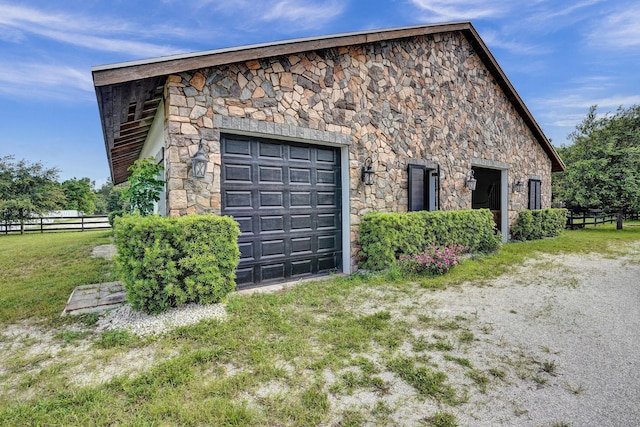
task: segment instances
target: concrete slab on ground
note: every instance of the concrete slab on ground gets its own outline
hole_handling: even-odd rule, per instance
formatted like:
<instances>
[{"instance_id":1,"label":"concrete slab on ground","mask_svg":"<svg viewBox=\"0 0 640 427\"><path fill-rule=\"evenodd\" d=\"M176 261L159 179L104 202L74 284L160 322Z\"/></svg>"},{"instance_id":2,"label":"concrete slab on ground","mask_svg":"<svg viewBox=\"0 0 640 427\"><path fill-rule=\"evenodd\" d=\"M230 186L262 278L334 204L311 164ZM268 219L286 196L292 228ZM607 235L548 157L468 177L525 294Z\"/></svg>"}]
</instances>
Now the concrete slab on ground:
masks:
<instances>
[{"instance_id":1,"label":"concrete slab on ground","mask_svg":"<svg viewBox=\"0 0 640 427\"><path fill-rule=\"evenodd\" d=\"M107 283L83 285L76 288L70 296L62 315L73 315L87 313L100 312L112 308L118 308L126 299L126 295L121 282L108 282Z\"/></svg>"}]
</instances>

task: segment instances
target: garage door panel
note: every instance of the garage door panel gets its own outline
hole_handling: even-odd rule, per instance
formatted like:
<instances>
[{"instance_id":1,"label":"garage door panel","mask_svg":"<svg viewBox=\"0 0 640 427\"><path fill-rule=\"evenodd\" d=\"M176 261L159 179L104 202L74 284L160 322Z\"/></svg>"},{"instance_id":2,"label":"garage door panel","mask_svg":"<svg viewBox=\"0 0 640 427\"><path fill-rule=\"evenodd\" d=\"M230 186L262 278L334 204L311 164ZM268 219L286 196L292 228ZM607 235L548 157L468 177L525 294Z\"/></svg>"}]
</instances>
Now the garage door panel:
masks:
<instances>
[{"instance_id":1,"label":"garage door panel","mask_svg":"<svg viewBox=\"0 0 640 427\"><path fill-rule=\"evenodd\" d=\"M312 207L312 196L310 192L290 192L290 206L293 208L299 207L310 208Z\"/></svg>"},{"instance_id":2,"label":"garage door panel","mask_svg":"<svg viewBox=\"0 0 640 427\"><path fill-rule=\"evenodd\" d=\"M340 216L335 213L322 213L317 215L317 229L321 230L325 230L336 229L340 226L339 222Z\"/></svg>"},{"instance_id":3,"label":"garage door panel","mask_svg":"<svg viewBox=\"0 0 640 427\"><path fill-rule=\"evenodd\" d=\"M252 217L245 217L235 216L234 219L239 225L240 230L241 234L245 236L252 235L254 234L254 222Z\"/></svg>"},{"instance_id":4,"label":"garage door panel","mask_svg":"<svg viewBox=\"0 0 640 427\"><path fill-rule=\"evenodd\" d=\"M283 157L283 145L281 144L268 143L264 142L258 142L259 152L259 157L275 158L279 158L279 159Z\"/></svg>"},{"instance_id":5,"label":"garage door panel","mask_svg":"<svg viewBox=\"0 0 640 427\"><path fill-rule=\"evenodd\" d=\"M279 240L274 240L260 241L261 245L260 259L277 256L278 257L285 257L285 239L277 239Z\"/></svg>"},{"instance_id":6,"label":"garage door panel","mask_svg":"<svg viewBox=\"0 0 640 427\"><path fill-rule=\"evenodd\" d=\"M259 183L266 183L271 184L276 183L283 184L283 175L284 175L282 167L270 166L259 166Z\"/></svg>"},{"instance_id":7,"label":"garage door panel","mask_svg":"<svg viewBox=\"0 0 640 427\"><path fill-rule=\"evenodd\" d=\"M308 236L307 237L293 238L291 240L291 255L295 255L312 254L312 247L313 243L312 241L312 237Z\"/></svg>"},{"instance_id":8,"label":"garage door panel","mask_svg":"<svg viewBox=\"0 0 640 427\"><path fill-rule=\"evenodd\" d=\"M337 181L337 179L336 175L334 171L330 170L322 171L324 170L318 170L317 173L317 181L316 179L317 184L322 185L328 185L335 186Z\"/></svg>"},{"instance_id":9,"label":"garage door panel","mask_svg":"<svg viewBox=\"0 0 640 427\"><path fill-rule=\"evenodd\" d=\"M293 161L297 160L300 161L311 161L311 150L309 147L299 146L289 146L289 159Z\"/></svg>"},{"instance_id":10,"label":"garage door panel","mask_svg":"<svg viewBox=\"0 0 640 427\"><path fill-rule=\"evenodd\" d=\"M227 182L231 182L251 184L252 183L251 170L251 165L225 164L223 168L223 181Z\"/></svg>"},{"instance_id":11,"label":"garage door panel","mask_svg":"<svg viewBox=\"0 0 640 427\"><path fill-rule=\"evenodd\" d=\"M258 194L260 194L260 207L273 208L284 208L284 196L283 192L269 191L262 191Z\"/></svg>"},{"instance_id":12,"label":"garage door panel","mask_svg":"<svg viewBox=\"0 0 640 427\"><path fill-rule=\"evenodd\" d=\"M285 263L279 263L277 264L270 264L261 266L260 271L260 278L262 282L265 282L277 280L281 280L285 279Z\"/></svg>"},{"instance_id":13,"label":"garage door panel","mask_svg":"<svg viewBox=\"0 0 640 427\"><path fill-rule=\"evenodd\" d=\"M256 286L265 283L272 283L294 277L303 277L326 273L341 268L341 206L340 158L338 149L287 142L274 141L248 137L222 136L222 178L221 182L223 215L231 215L240 223L241 233L239 240L242 256L237 271L237 283L240 288Z\"/></svg>"},{"instance_id":14,"label":"garage door panel","mask_svg":"<svg viewBox=\"0 0 640 427\"><path fill-rule=\"evenodd\" d=\"M254 242L250 241L240 242L238 245L240 250L240 259L243 261L251 261L256 259L254 246Z\"/></svg>"},{"instance_id":15,"label":"garage door panel","mask_svg":"<svg viewBox=\"0 0 640 427\"><path fill-rule=\"evenodd\" d=\"M318 268L317 273L330 272L334 271L338 268L339 264L338 256L337 254L333 254L328 256L322 257L318 259Z\"/></svg>"},{"instance_id":16,"label":"garage door panel","mask_svg":"<svg viewBox=\"0 0 640 427\"><path fill-rule=\"evenodd\" d=\"M241 209L248 209L253 208L253 201L251 191L229 191L225 193L226 207L230 208Z\"/></svg>"},{"instance_id":17,"label":"garage door panel","mask_svg":"<svg viewBox=\"0 0 640 427\"><path fill-rule=\"evenodd\" d=\"M289 182L292 184L311 184L311 169L293 168L289 168Z\"/></svg>"},{"instance_id":18,"label":"garage door panel","mask_svg":"<svg viewBox=\"0 0 640 427\"><path fill-rule=\"evenodd\" d=\"M251 267L247 267L241 268L236 269L236 284L242 288L242 285L251 284L255 282L255 277L254 273L255 269L252 265Z\"/></svg>"},{"instance_id":19,"label":"garage door panel","mask_svg":"<svg viewBox=\"0 0 640 427\"><path fill-rule=\"evenodd\" d=\"M276 216L260 216L259 220L260 224L260 233L285 232L285 220L283 215L278 215Z\"/></svg>"},{"instance_id":20,"label":"garage door panel","mask_svg":"<svg viewBox=\"0 0 640 427\"><path fill-rule=\"evenodd\" d=\"M290 215L290 229L293 233L293 231L308 231L312 230L312 214L306 214L302 215Z\"/></svg>"},{"instance_id":21,"label":"garage door panel","mask_svg":"<svg viewBox=\"0 0 640 427\"><path fill-rule=\"evenodd\" d=\"M236 156L251 157L251 149L252 143L248 140L235 139L231 140L228 140L223 149L223 154L231 156Z\"/></svg>"},{"instance_id":22,"label":"garage door panel","mask_svg":"<svg viewBox=\"0 0 640 427\"><path fill-rule=\"evenodd\" d=\"M325 207L336 207L339 200L336 192L327 192L323 191L317 193L317 205Z\"/></svg>"},{"instance_id":23,"label":"garage door panel","mask_svg":"<svg viewBox=\"0 0 640 427\"><path fill-rule=\"evenodd\" d=\"M336 247L338 239L337 236L333 236L329 235L330 236L318 236L317 242L317 252L330 251L334 251Z\"/></svg>"},{"instance_id":24,"label":"garage door panel","mask_svg":"<svg viewBox=\"0 0 640 427\"><path fill-rule=\"evenodd\" d=\"M301 276L310 275L313 273L312 265L312 261L310 259L306 259L301 261L293 261L291 264L291 277L297 277Z\"/></svg>"},{"instance_id":25,"label":"garage door panel","mask_svg":"<svg viewBox=\"0 0 640 427\"><path fill-rule=\"evenodd\" d=\"M318 148L316 152L317 152L317 161L320 163L330 163L335 164L337 163L336 158L337 154L337 150Z\"/></svg>"}]
</instances>

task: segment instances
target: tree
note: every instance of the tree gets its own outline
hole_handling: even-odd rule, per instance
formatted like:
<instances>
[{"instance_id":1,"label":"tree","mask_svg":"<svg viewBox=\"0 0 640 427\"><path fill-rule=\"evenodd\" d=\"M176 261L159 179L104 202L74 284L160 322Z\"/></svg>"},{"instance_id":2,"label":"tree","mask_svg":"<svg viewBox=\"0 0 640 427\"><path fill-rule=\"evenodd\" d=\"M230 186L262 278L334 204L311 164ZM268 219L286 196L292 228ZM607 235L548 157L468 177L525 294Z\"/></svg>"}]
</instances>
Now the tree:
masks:
<instances>
[{"instance_id":1,"label":"tree","mask_svg":"<svg viewBox=\"0 0 640 427\"><path fill-rule=\"evenodd\" d=\"M94 213L96 209L96 195L93 190L93 184L89 178L85 178L79 179L73 178L62 182L62 187L66 200L64 207L66 209L73 210L77 210L89 215Z\"/></svg>"},{"instance_id":2,"label":"tree","mask_svg":"<svg viewBox=\"0 0 640 427\"><path fill-rule=\"evenodd\" d=\"M157 179L163 169L161 165L156 164L153 158L137 159L129 169L132 173L128 179L129 187L125 189L123 193L129 204L129 211L133 213L137 212L144 216L152 214L154 210L154 204L160 200L159 196L164 186L164 181Z\"/></svg>"},{"instance_id":3,"label":"tree","mask_svg":"<svg viewBox=\"0 0 640 427\"><path fill-rule=\"evenodd\" d=\"M64 195L57 181L59 171L55 168L46 168L40 162L31 163L25 160L15 161L13 156L0 157L0 218L5 222L19 222L21 227L21 233L24 233L24 222L33 216L53 210L58 209L64 201Z\"/></svg>"},{"instance_id":4,"label":"tree","mask_svg":"<svg viewBox=\"0 0 640 427\"><path fill-rule=\"evenodd\" d=\"M598 118L596 106L592 106L587 116L569 136L573 144L559 150L567 167L566 172L555 177L556 181L555 189L557 196L571 208L614 210L617 212L617 229L622 229L622 222L625 212L640 210L640 106L634 106L627 109L619 108L615 114Z\"/></svg>"}]
</instances>

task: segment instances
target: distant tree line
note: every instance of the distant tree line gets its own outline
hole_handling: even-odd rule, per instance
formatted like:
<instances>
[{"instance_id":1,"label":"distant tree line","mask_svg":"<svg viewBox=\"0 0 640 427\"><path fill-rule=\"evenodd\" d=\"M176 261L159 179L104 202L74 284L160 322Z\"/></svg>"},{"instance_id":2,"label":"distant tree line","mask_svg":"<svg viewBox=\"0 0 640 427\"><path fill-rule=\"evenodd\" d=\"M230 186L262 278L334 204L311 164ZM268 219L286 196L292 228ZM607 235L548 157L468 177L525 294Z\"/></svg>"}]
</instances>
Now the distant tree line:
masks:
<instances>
[{"instance_id":1,"label":"distant tree line","mask_svg":"<svg viewBox=\"0 0 640 427\"><path fill-rule=\"evenodd\" d=\"M87 178L74 178L59 182L59 169L46 167L40 162L30 162L26 160L17 160L12 156L2 156L0 160L0 222L18 222L22 224L31 217L57 210L78 210L86 215L97 214L107 214L112 211L123 210L125 206L125 199L123 195L128 184L116 186L109 180L99 188L95 189L95 182Z\"/></svg>"},{"instance_id":2,"label":"distant tree line","mask_svg":"<svg viewBox=\"0 0 640 427\"><path fill-rule=\"evenodd\" d=\"M622 221L625 213L640 213L640 106L633 106L626 109L620 107L615 114L609 114L599 117L596 106L592 106L587 116L569 136L573 144L557 148L566 166L566 172L554 173L553 180L554 200L573 210L599 209L617 213L617 228L622 229Z\"/></svg>"}]
</instances>

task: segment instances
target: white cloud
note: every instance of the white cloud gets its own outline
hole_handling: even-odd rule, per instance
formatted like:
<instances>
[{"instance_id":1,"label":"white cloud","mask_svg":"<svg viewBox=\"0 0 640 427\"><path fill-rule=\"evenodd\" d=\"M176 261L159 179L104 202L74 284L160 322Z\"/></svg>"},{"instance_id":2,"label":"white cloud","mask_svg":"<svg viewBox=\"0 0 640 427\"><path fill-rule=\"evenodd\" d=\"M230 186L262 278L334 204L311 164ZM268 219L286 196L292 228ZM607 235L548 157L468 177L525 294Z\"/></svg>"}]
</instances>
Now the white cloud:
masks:
<instances>
[{"instance_id":1,"label":"white cloud","mask_svg":"<svg viewBox=\"0 0 640 427\"><path fill-rule=\"evenodd\" d=\"M554 8L561 4L554 2L552 3L553 9L547 9L533 14L529 20L533 22L546 23L557 18L561 18L566 24L568 19L572 23L583 18L581 15L576 12L602 2L604 0L587 0L585 1L579 2L560 9Z\"/></svg>"},{"instance_id":2,"label":"white cloud","mask_svg":"<svg viewBox=\"0 0 640 427\"><path fill-rule=\"evenodd\" d=\"M602 92L610 92L611 89L605 86L601 87L592 86L593 82L609 80L605 77L590 77L585 79L586 85L572 88L559 93L554 98L537 99L529 104L534 107L535 115L539 120L547 135L552 138L556 145L568 141L567 136L585 117L591 105L598 105L598 116L602 117L611 112L615 112L620 106L627 107L640 104L640 95L607 95Z\"/></svg>"},{"instance_id":3,"label":"white cloud","mask_svg":"<svg viewBox=\"0 0 640 427\"><path fill-rule=\"evenodd\" d=\"M305 29L309 29L321 27L342 14L348 1L344 0L263 0L258 2L250 0L223 1L215 0L195 0L196 7L212 9L231 18L241 17L242 21L237 24L247 31L258 22L286 22L292 25L288 28L277 28L281 31L290 32Z\"/></svg>"},{"instance_id":4,"label":"white cloud","mask_svg":"<svg viewBox=\"0 0 640 427\"><path fill-rule=\"evenodd\" d=\"M624 12L616 12L604 17L598 21L589 35L590 44L599 47L618 50L623 49L636 48L640 47L640 4L635 3L624 10Z\"/></svg>"},{"instance_id":5,"label":"white cloud","mask_svg":"<svg viewBox=\"0 0 640 427\"><path fill-rule=\"evenodd\" d=\"M11 63L5 62L0 62L0 92L21 98L54 99L72 100L76 101L80 98L88 100L93 97L93 84L91 75L88 69L80 69L64 65L45 63L12 61Z\"/></svg>"},{"instance_id":6,"label":"white cloud","mask_svg":"<svg viewBox=\"0 0 640 427\"><path fill-rule=\"evenodd\" d=\"M502 35L495 31L489 31L484 31L480 34L483 40L491 50L498 48L504 49L514 53L529 55L537 55L549 53L549 48L540 45L530 44L513 40L515 39L507 39L507 36Z\"/></svg>"},{"instance_id":7,"label":"white cloud","mask_svg":"<svg viewBox=\"0 0 640 427\"><path fill-rule=\"evenodd\" d=\"M125 53L137 56L159 56L182 52L173 47L144 42L130 41L122 39L122 35L137 38L150 36L158 34L186 35L188 31L177 28L170 30L166 27L156 28L130 24L125 21L108 19L97 20L91 17L78 14L58 13L45 13L37 9L0 3L2 10L0 17L0 38L8 41L21 42L25 40L28 33L60 42L101 51Z\"/></svg>"},{"instance_id":8,"label":"white cloud","mask_svg":"<svg viewBox=\"0 0 640 427\"><path fill-rule=\"evenodd\" d=\"M410 0L412 4L424 11L429 12L429 16L424 17L431 21L439 21L466 20L502 16L507 12L507 2L498 2L491 0Z\"/></svg>"},{"instance_id":9,"label":"white cloud","mask_svg":"<svg viewBox=\"0 0 640 427\"><path fill-rule=\"evenodd\" d=\"M591 96L581 93L576 93L545 100L542 103L552 107L559 107L563 109L582 109L586 110L593 105L598 105L599 109L604 110L614 110L621 106L630 106L636 104L640 104L640 95L622 95L600 96Z\"/></svg>"},{"instance_id":10,"label":"white cloud","mask_svg":"<svg viewBox=\"0 0 640 427\"><path fill-rule=\"evenodd\" d=\"M262 19L266 21L271 21L284 20L296 23L306 28L321 26L327 22L340 15L344 9L344 2L334 0L330 1L314 2L295 0L279 0L270 6L268 12L264 14Z\"/></svg>"},{"instance_id":11,"label":"white cloud","mask_svg":"<svg viewBox=\"0 0 640 427\"><path fill-rule=\"evenodd\" d=\"M81 36L75 33L71 33L52 30L40 29L34 32L41 36L49 38L56 41L92 49L108 52L114 52L123 53L138 57L154 57L180 53L184 51L176 48L149 43L125 40L115 38L99 37L85 34Z\"/></svg>"}]
</instances>

